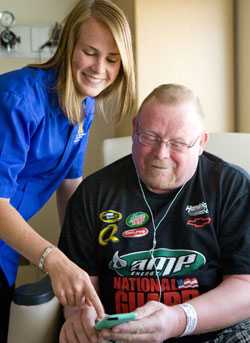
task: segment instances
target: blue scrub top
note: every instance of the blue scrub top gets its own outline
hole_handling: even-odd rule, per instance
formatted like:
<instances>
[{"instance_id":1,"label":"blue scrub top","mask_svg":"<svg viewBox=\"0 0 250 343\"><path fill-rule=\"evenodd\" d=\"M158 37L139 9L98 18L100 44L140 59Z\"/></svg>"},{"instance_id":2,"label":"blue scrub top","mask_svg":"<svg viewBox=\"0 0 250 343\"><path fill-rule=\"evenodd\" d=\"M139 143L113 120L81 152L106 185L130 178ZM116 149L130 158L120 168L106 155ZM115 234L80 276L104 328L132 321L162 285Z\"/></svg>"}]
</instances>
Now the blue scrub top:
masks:
<instances>
[{"instance_id":1,"label":"blue scrub top","mask_svg":"<svg viewBox=\"0 0 250 343\"><path fill-rule=\"evenodd\" d=\"M83 165L89 134L89 130L94 117L95 99L88 97L83 101L84 115L84 123L81 127L77 124L73 126L65 116L59 105L56 90L57 75L54 70L48 69L26 68L0 75L0 197L10 198L10 202L26 220L32 217L47 201L65 178L77 178L82 176ZM14 284L17 272L19 254L0 239L0 265L6 276L10 285Z\"/></svg>"}]
</instances>

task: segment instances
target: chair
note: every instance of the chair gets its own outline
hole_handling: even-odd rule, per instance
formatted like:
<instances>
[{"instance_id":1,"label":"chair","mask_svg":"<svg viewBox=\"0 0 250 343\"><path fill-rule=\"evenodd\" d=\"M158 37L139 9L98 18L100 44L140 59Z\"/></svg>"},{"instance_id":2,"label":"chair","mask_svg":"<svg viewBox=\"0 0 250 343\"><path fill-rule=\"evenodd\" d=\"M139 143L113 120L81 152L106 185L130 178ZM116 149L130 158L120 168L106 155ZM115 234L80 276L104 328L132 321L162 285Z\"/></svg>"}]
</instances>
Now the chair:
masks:
<instances>
[{"instance_id":1,"label":"chair","mask_svg":"<svg viewBox=\"0 0 250 343\"><path fill-rule=\"evenodd\" d=\"M57 343L59 340L59 333L63 318L62 315L62 311L60 303L54 295L48 274L45 278L38 282L32 284L28 284L18 287L15 291L14 298L11 305L8 338L7 343Z\"/></svg>"},{"instance_id":2,"label":"chair","mask_svg":"<svg viewBox=\"0 0 250 343\"><path fill-rule=\"evenodd\" d=\"M22 286L16 289L15 293L15 297L11 305L10 322L8 338L8 343L54 343L58 342L58 334L61 322L61 307L51 288L49 276L46 276L43 280L37 283ZM250 145L250 134L242 133L210 133L210 138L205 148L206 151L213 153L230 162L238 165L250 172L250 158L246 151ZM105 166L126 155L131 153L132 139L130 136L117 138L105 139L102 145L102 164Z\"/></svg>"},{"instance_id":3,"label":"chair","mask_svg":"<svg viewBox=\"0 0 250 343\"><path fill-rule=\"evenodd\" d=\"M248 147L250 147L250 133L241 133L230 132L226 133L209 133L209 140L205 147L205 150L216 155L217 155L226 161L234 164L239 166L243 168L250 173L250 160L249 155L247 152Z\"/></svg>"}]
</instances>

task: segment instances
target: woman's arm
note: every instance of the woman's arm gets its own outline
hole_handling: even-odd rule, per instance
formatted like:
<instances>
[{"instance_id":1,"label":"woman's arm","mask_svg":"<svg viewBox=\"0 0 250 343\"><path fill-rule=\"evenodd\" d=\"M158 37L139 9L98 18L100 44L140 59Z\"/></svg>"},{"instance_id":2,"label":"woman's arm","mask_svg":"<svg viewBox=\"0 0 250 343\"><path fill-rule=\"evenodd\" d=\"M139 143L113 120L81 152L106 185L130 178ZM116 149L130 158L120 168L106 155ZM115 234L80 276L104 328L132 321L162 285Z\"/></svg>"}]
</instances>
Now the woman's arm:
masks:
<instances>
[{"instance_id":1,"label":"woman's arm","mask_svg":"<svg viewBox=\"0 0 250 343\"><path fill-rule=\"evenodd\" d=\"M34 230L31 227L23 218L14 207L10 204L9 199L0 198L0 235L1 239L25 257L31 262L36 265L38 265L42 254L45 249L51 244L47 240L43 238Z\"/></svg>"},{"instance_id":2,"label":"woman's arm","mask_svg":"<svg viewBox=\"0 0 250 343\"><path fill-rule=\"evenodd\" d=\"M53 289L60 302L64 305L68 305L81 307L84 303L84 296L86 295L93 305L100 316L103 314L103 308L99 298L93 286L87 273L67 258L65 254L57 248L54 248L45 259L44 268L50 275ZM22 217L10 203L8 199L0 198L0 238L21 254L31 262L36 265L38 265L42 255L46 248L51 245L51 243L39 235Z\"/></svg>"}]
</instances>

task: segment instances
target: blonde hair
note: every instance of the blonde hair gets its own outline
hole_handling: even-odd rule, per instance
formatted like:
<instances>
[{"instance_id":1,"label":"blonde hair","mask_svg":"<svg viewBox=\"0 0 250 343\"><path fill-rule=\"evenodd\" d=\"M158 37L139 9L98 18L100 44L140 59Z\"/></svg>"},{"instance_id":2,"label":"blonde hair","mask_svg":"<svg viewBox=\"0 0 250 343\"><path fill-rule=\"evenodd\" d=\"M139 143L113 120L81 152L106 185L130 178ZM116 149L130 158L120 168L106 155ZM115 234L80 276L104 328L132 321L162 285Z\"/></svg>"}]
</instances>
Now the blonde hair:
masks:
<instances>
[{"instance_id":1,"label":"blonde hair","mask_svg":"<svg viewBox=\"0 0 250 343\"><path fill-rule=\"evenodd\" d=\"M129 25L127 20L121 9L108 0L79 0L75 6L65 19L57 49L53 57L43 64L32 64L28 66L33 67L46 69L55 68L58 73L57 89L59 102L62 109L69 120L73 124L82 122L84 118L81 99L73 80L71 62L74 48L79 36L82 24L92 17L99 20L107 25L113 35L121 57L121 65L119 73L114 82L100 93L96 98L96 107L102 114L107 121L113 121L118 124L123 117L134 109L135 99L135 87L134 64L131 35Z\"/></svg>"},{"instance_id":2,"label":"blonde hair","mask_svg":"<svg viewBox=\"0 0 250 343\"><path fill-rule=\"evenodd\" d=\"M203 122L204 120L204 112L200 101L198 97L188 88L182 85L176 84L164 84L157 87L145 98L140 107L137 114L138 118L145 103L147 103L150 99L154 97L160 102L164 104L173 105L177 105L186 103L191 102L195 106L197 113L200 117Z\"/></svg>"}]
</instances>

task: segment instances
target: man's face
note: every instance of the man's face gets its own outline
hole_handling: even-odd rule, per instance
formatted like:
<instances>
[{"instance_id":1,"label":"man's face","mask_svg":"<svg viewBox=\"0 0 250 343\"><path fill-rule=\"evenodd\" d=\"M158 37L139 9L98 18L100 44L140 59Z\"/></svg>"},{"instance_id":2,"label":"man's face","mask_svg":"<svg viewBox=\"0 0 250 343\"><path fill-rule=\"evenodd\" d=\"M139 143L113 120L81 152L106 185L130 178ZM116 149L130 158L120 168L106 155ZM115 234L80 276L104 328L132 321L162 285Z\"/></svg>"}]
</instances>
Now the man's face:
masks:
<instances>
[{"instance_id":1,"label":"man's face","mask_svg":"<svg viewBox=\"0 0 250 343\"><path fill-rule=\"evenodd\" d=\"M208 134L203 129L202 122L193 104L188 102L180 105L169 105L161 103L153 97L143 105L137 123L137 131L136 128L136 120L133 121L134 128L132 153L134 162L141 179L150 190L156 193L166 193L181 186L193 176L197 167L199 155L203 152L203 148L208 138ZM184 152L171 152L163 141L159 145L153 146L146 146L139 141L139 135L136 133L142 133L157 137L166 142L169 140L184 143L190 146L194 143L198 136L200 136L192 148L188 149Z\"/></svg>"}]
</instances>

